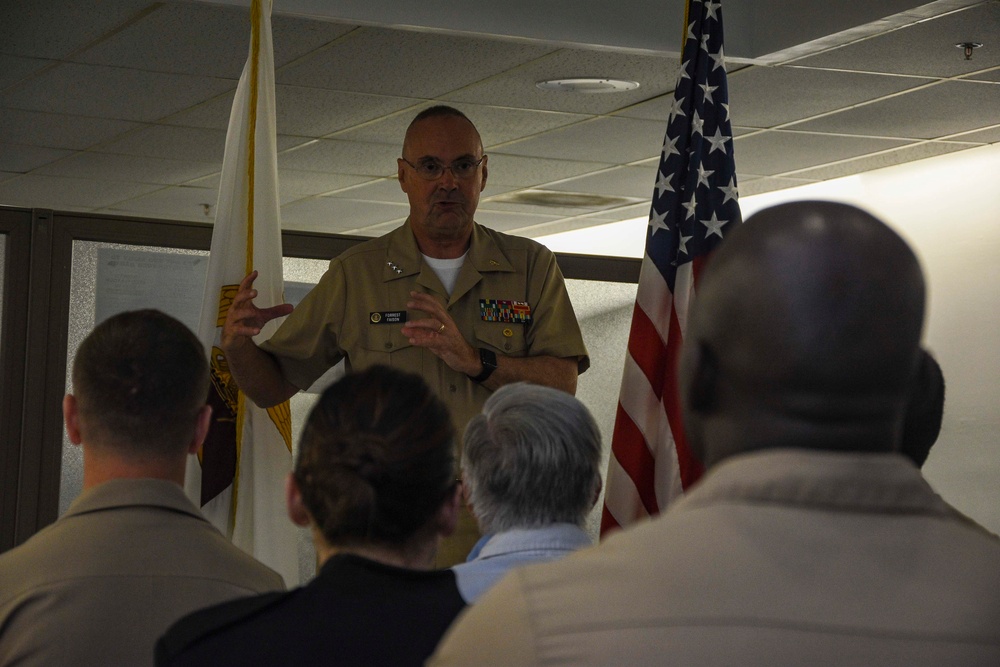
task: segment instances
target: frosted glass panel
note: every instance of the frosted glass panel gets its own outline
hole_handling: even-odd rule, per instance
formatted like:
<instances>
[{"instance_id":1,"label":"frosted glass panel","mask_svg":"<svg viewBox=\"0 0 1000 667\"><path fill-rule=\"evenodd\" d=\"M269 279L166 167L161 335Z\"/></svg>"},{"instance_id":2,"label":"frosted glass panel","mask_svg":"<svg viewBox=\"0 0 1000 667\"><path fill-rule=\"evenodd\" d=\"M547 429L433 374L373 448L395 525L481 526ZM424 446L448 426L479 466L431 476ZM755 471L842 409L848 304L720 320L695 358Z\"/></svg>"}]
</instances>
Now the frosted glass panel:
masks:
<instances>
[{"instance_id":1,"label":"frosted glass panel","mask_svg":"<svg viewBox=\"0 0 1000 667\"><path fill-rule=\"evenodd\" d=\"M66 391L71 393L71 372L76 350L97 323L118 312L140 308L157 308L177 318L193 329L197 327L204 284L208 253L203 251L151 247L83 241L76 241L73 245L67 349L67 364ZM59 510L61 516L82 489L83 469L82 450L70 442L64 432L63 437Z\"/></svg>"}]
</instances>

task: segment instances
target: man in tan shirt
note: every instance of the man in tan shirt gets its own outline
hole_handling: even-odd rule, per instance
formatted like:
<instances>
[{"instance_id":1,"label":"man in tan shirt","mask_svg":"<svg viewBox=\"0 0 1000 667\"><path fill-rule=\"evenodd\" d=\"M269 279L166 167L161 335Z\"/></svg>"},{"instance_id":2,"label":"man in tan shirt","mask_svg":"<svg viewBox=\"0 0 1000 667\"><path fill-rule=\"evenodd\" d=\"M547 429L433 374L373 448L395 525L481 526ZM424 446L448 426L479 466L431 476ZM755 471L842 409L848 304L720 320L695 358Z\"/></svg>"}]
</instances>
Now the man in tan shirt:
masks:
<instances>
[{"instance_id":1,"label":"man in tan shirt","mask_svg":"<svg viewBox=\"0 0 1000 667\"><path fill-rule=\"evenodd\" d=\"M478 131L468 118L452 107L437 106L419 113L409 126L397 165L399 182L411 205L406 224L388 234L355 247L334 259L317 287L293 311L290 305L255 307L254 272L245 278L229 310L221 340L234 377L245 394L263 408L277 404L309 386L330 367L345 358L348 371L379 363L421 375L449 408L458 436L494 389L511 382L528 381L575 393L578 373L587 370L590 361L562 276L551 251L531 240L502 234L475 223L474 215L488 176L488 163ZM477 537L474 520L464 512L458 534L442 547L442 566L461 561ZM290 314L274 336L258 347L252 339L269 320Z\"/></svg>"},{"instance_id":2,"label":"man in tan shirt","mask_svg":"<svg viewBox=\"0 0 1000 667\"><path fill-rule=\"evenodd\" d=\"M796 202L762 210L729 235L707 264L688 321L679 376L686 435L707 470L703 479L660 517L612 535L600 545L553 563L514 570L456 621L428 665L450 665L848 665L1000 665L1000 541L959 514L936 494L911 461L898 452L903 414L918 361L925 294L918 260L898 235L875 218L851 206L827 202Z\"/></svg>"},{"instance_id":3,"label":"man in tan shirt","mask_svg":"<svg viewBox=\"0 0 1000 667\"><path fill-rule=\"evenodd\" d=\"M73 394L66 395L63 406L69 440L83 447L84 490L62 517L20 546L0 556L0 665L152 666L156 639L178 618L204 606L252 594L283 589L282 577L235 547L205 519L182 490L187 456L198 449L207 431L211 409L204 404L208 389L208 368L202 344L182 323L155 310L119 314L98 325L78 349L73 370Z\"/></svg>"}]
</instances>

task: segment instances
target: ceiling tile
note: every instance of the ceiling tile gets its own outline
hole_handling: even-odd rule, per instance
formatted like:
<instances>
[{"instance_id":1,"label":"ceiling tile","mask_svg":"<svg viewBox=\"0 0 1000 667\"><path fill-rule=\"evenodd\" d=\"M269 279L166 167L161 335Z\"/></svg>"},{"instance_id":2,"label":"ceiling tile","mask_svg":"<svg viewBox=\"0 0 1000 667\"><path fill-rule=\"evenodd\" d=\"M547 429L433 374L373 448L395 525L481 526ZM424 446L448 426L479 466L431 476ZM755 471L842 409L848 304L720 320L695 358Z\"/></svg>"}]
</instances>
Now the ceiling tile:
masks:
<instances>
[{"instance_id":1,"label":"ceiling tile","mask_svg":"<svg viewBox=\"0 0 1000 667\"><path fill-rule=\"evenodd\" d=\"M227 130L232 107L235 97L235 88L185 108L181 111L165 116L157 121L161 124L174 125L212 129ZM279 111L276 125L281 123L281 115Z\"/></svg>"},{"instance_id":2,"label":"ceiling tile","mask_svg":"<svg viewBox=\"0 0 1000 667\"><path fill-rule=\"evenodd\" d=\"M87 210L109 206L113 204L157 189L162 186L155 185L117 182L104 179L80 179L34 174L29 174L0 183L0 202L13 206L50 208L60 210Z\"/></svg>"},{"instance_id":3,"label":"ceiling tile","mask_svg":"<svg viewBox=\"0 0 1000 667\"><path fill-rule=\"evenodd\" d=\"M408 205L407 196L401 189L398 181L395 177L374 180L341 189L336 192L332 192L326 196L330 197Z\"/></svg>"},{"instance_id":4,"label":"ceiling tile","mask_svg":"<svg viewBox=\"0 0 1000 667\"><path fill-rule=\"evenodd\" d=\"M158 4L147 0L116 0L112 2L95 2L88 0L32 0L28 2L17 2L10 0L3 3L3 19L0 23L0 42L4 51L11 54L49 58L62 58L109 32L140 13L144 8Z\"/></svg>"},{"instance_id":5,"label":"ceiling tile","mask_svg":"<svg viewBox=\"0 0 1000 667\"><path fill-rule=\"evenodd\" d=\"M283 85L276 88L276 107L278 115L278 133L315 137L319 137L377 119L400 110L412 107L420 101L408 98L374 95Z\"/></svg>"},{"instance_id":6,"label":"ceiling tile","mask_svg":"<svg viewBox=\"0 0 1000 667\"><path fill-rule=\"evenodd\" d=\"M795 177L808 178L818 180L827 180L860 173L966 149L973 147L967 144L940 142L927 142L901 148L880 154L867 156L813 169L797 172Z\"/></svg>"},{"instance_id":7,"label":"ceiling tile","mask_svg":"<svg viewBox=\"0 0 1000 667\"><path fill-rule=\"evenodd\" d=\"M520 138L589 119L588 115L542 111L460 103L449 104L467 115L480 132L484 146L488 151L493 147ZM381 120L337 134L337 138L360 141L371 141L401 146L405 132L411 121L418 113L437 102L424 102L402 113L395 114Z\"/></svg>"},{"instance_id":8,"label":"ceiling tile","mask_svg":"<svg viewBox=\"0 0 1000 667\"><path fill-rule=\"evenodd\" d=\"M542 206L494 201L485 201L480 203L476 213L476 219L487 213L498 213L521 214L530 216L553 217L563 218L576 216L594 212L590 207L574 207Z\"/></svg>"},{"instance_id":9,"label":"ceiling tile","mask_svg":"<svg viewBox=\"0 0 1000 667\"><path fill-rule=\"evenodd\" d=\"M0 53L0 91L55 63L55 61L42 59L19 57Z\"/></svg>"},{"instance_id":10,"label":"ceiling tile","mask_svg":"<svg viewBox=\"0 0 1000 667\"><path fill-rule=\"evenodd\" d=\"M998 116L983 113L983 109L1000 109L1000 85L963 80L949 81L802 123L791 125L788 129L886 137L907 137L917 139L933 139L994 124Z\"/></svg>"},{"instance_id":11,"label":"ceiling tile","mask_svg":"<svg viewBox=\"0 0 1000 667\"><path fill-rule=\"evenodd\" d=\"M109 67L64 63L31 80L10 93L0 94L0 106L78 115L137 121L153 121L213 97L227 89L235 87L235 82L205 77L147 72L119 67Z\"/></svg>"},{"instance_id":12,"label":"ceiling tile","mask_svg":"<svg viewBox=\"0 0 1000 667\"><path fill-rule=\"evenodd\" d=\"M835 136L783 131L768 131L735 140L735 157L738 174L745 172L768 176L824 164L899 146L907 143L901 140Z\"/></svg>"},{"instance_id":13,"label":"ceiling tile","mask_svg":"<svg viewBox=\"0 0 1000 667\"><path fill-rule=\"evenodd\" d=\"M651 199L657 171L658 160L643 166L616 167L608 170L569 179L553 184L547 185L545 189L570 192L579 192L614 196L647 198Z\"/></svg>"},{"instance_id":14,"label":"ceiling tile","mask_svg":"<svg viewBox=\"0 0 1000 667\"><path fill-rule=\"evenodd\" d=\"M219 192L215 189L183 186L165 188L131 199L117 203L113 208L115 214L128 213L145 217L173 219L212 223L214 221ZM209 210L206 214L206 204Z\"/></svg>"},{"instance_id":15,"label":"ceiling tile","mask_svg":"<svg viewBox=\"0 0 1000 667\"><path fill-rule=\"evenodd\" d=\"M451 101L587 114L606 114L658 96L673 89L679 64L675 57L639 55L577 49L562 49L545 57L448 94L443 98ZM538 89L535 84L543 80L579 77L613 78L638 81L641 87L631 92L586 94L546 91Z\"/></svg>"},{"instance_id":16,"label":"ceiling tile","mask_svg":"<svg viewBox=\"0 0 1000 667\"><path fill-rule=\"evenodd\" d=\"M979 72L975 74L972 74L965 78L974 80L987 81L998 83L1000 83L1000 68Z\"/></svg>"},{"instance_id":17,"label":"ceiling tile","mask_svg":"<svg viewBox=\"0 0 1000 667\"><path fill-rule=\"evenodd\" d=\"M280 202L283 204L309 197L323 195L333 191L342 190L363 183L371 181L371 177L324 173L320 172L301 171L289 169L279 169L279 188ZM197 187L205 187L218 189L221 178L220 172L205 177L188 181L186 185Z\"/></svg>"},{"instance_id":18,"label":"ceiling tile","mask_svg":"<svg viewBox=\"0 0 1000 667\"><path fill-rule=\"evenodd\" d=\"M171 160L159 158L106 154L90 152L81 152L37 170L40 174L86 178L125 182L141 182L166 185L175 185L219 170L219 164L197 162L189 160Z\"/></svg>"},{"instance_id":19,"label":"ceiling tile","mask_svg":"<svg viewBox=\"0 0 1000 667\"><path fill-rule=\"evenodd\" d=\"M506 233L511 233L518 229L519 236L521 231L543 224L560 220L562 216L554 215L544 215L496 211L492 210L477 210L475 217L476 221L495 230Z\"/></svg>"},{"instance_id":20,"label":"ceiling tile","mask_svg":"<svg viewBox=\"0 0 1000 667\"><path fill-rule=\"evenodd\" d=\"M408 207L404 204L397 205L328 197L317 197L283 206L281 211L283 228L328 233L350 233L359 228L404 218L408 215Z\"/></svg>"},{"instance_id":21,"label":"ceiling tile","mask_svg":"<svg viewBox=\"0 0 1000 667\"><path fill-rule=\"evenodd\" d=\"M1000 142L1000 125L997 125L983 130L957 135L950 138L960 141L970 141L991 144Z\"/></svg>"},{"instance_id":22,"label":"ceiling tile","mask_svg":"<svg viewBox=\"0 0 1000 667\"><path fill-rule=\"evenodd\" d=\"M225 149L226 132L219 130L153 125L135 131L100 146L97 151L103 153L186 160L193 160L221 164Z\"/></svg>"},{"instance_id":23,"label":"ceiling tile","mask_svg":"<svg viewBox=\"0 0 1000 667\"><path fill-rule=\"evenodd\" d=\"M248 8L219 6L195 3L166 3L109 38L77 55L73 60L102 65L118 65L128 63L140 69L238 79L248 58L250 37L250 16ZM271 18L275 66L278 67L323 45L354 28L336 23L312 21L276 15Z\"/></svg>"},{"instance_id":24,"label":"ceiling tile","mask_svg":"<svg viewBox=\"0 0 1000 667\"><path fill-rule=\"evenodd\" d=\"M95 118L12 109L0 109L0 142L8 142L55 148L84 149L140 126L136 123L109 119Z\"/></svg>"},{"instance_id":25,"label":"ceiling tile","mask_svg":"<svg viewBox=\"0 0 1000 667\"><path fill-rule=\"evenodd\" d=\"M295 196L296 199L309 195L321 195L371 181L370 177L353 175L333 174L287 169L279 169L279 188L282 198Z\"/></svg>"},{"instance_id":26,"label":"ceiling tile","mask_svg":"<svg viewBox=\"0 0 1000 667\"><path fill-rule=\"evenodd\" d=\"M729 79L729 93L731 120L732 124L760 128L767 128L878 98L926 83L928 79L780 66L776 67L748 67ZM781 91L781 95L775 95L775 91Z\"/></svg>"},{"instance_id":27,"label":"ceiling tile","mask_svg":"<svg viewBox=\"0 0 1000 667\"><path fill-rule=\"evenodd\" d=\"M604 117L543 133L527 139L506 144L501 150L506 154L548 158L626 164L658 155L662 148L665 126L664 122L618 117Z\"/></svg>"},{"instance_id":28,"label":"ceiling tile","mask_svg":"<svg viewBox=\"0 0 1000 667\"><path fill-rule=\"evenodd\" d=\"M279 71L277 75L278 83L318 87L330 89L430 99L532 60L550 51L550 47L433 33L371 28L362 28L339 42Z\"/></svg>"},{"instance_id":29,"label":"ceiling tile","mask_svg":"<svg viewBox=\"0 0 1000 667\"><path fill-rule=\"evenodd\" d=\"M283 168L378 177L385 177L396 174L399 149L393 146L333 140L315 140L299 148L278 155L279 168Z\"/></svg>"},{"instance_id":30,"label":"ceiling tile","mask_svg":"<svg viewBox=\"0 0 1000 667\"><path fill-rule=\"evenodd\" d=\"M72 154L72 151L36 146L32 146L10 143L0 143L0 170L25 173L56 161Z\"/></svg>"},{"instance_id":31,"label":"ceiling tile","mask_svg":"<svg viewBox=\"0 0 1000 667\"><path fill-rule=\"evenodd\" d=\"M810 57L795 61L799 65L851 70L905 74L940 77L953 77L1000 64L1000 48L978 49L972 60L966 61L961 50L955 47L956 43L968 41L991 42L996 46L997 28L1000 24L1000 2L985 2L971 7L888 32Z\"/></svg>"},{"instance_id":32,"label":"ceiling tile","mask_svg":"<svg viewBox=\"0 0 1000 667\"><path fill-rule=\"evenodd\" d=\"M817 181L809 179L786 178L780 177L767 177L756 179L746 184L740 183L739 190L739 195L745 197L809 184Z\"/></svg>"},{"instance_id":33,"label":"ceiling tile","mask_svg":"<svg viewBox=\"0 0 1000 667\"><path fill-rule=\"evenodd\" d=\"M489 158L489 174L486 192L491 192L491 185L518 188L533 187L587 173L596 169L604 168L611 165L599 163L524 157L496 152L491 152Z\"/></svg>"}]
</instances>

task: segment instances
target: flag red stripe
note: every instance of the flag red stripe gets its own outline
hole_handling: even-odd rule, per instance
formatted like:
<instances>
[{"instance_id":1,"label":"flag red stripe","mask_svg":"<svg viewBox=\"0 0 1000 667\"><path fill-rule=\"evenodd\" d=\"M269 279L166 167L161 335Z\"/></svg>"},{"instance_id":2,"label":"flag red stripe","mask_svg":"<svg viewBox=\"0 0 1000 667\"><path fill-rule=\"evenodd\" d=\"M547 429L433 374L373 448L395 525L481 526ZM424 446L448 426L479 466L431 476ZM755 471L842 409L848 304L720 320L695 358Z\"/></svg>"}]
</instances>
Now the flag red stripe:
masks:
<instances>
[{"instance_id":1,"label":"flag red stripe","mask_svg":"<svg viewBox=\"0 0 1000 667\"><path fill-rule=\"evenodd\" d=\"M612 451L617 462L634 482L641 501L647 512L654 514L658 511L655 492L654 478L655 472L655 460L651 453L642 433L619 403L614 427Z\"/></svg>"},{"instance_id":2,"label":"flag red stripe","mask_svg":"<svg viewBox=\"0 0 1000 667\"><path fill-rule=\"evenodd\" d=\"M621 527L617 520L613 516L608 509L606 503L602 508L602 513L600 527L600 533L602 536L608 534L610 531L620 529Z\"/></svg>"},{"instance_id":3,"label":"flag red stripe","mask_svg":"<svg viewBox=\"0 0 1000 667\"><path fill-rule=\"evenodd\" d=\"M634 309L628 345L629 354L644 374L658 399L662 397L667 360L666 355L666 349L655 326L641 307L636 302Z\"/></svg>"}]
</instances>

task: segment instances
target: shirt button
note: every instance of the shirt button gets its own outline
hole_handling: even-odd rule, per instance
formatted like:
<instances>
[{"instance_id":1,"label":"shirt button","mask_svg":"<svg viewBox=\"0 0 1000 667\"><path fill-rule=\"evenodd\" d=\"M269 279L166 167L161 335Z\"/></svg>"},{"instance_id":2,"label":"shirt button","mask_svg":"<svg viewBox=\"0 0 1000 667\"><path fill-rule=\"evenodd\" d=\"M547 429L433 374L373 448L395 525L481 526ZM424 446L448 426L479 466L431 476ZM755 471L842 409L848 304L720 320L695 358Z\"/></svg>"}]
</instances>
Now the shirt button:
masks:
<instances>
[{"instance_id":1,"label":"shirt button","mask_svg":"<svg viewBox=\"0 0 1000 667\"><path fill-rule=\"evenodd\" d=\"M384 345L386 349L392 349L393 345L391 342L386 342L385 345Z\"/></svg>"},{"instance_id":2,"label":"shirt button","mask_svg":"<svg viewBox=\"0 0 1000 667\"><path fill-rule=\"evenodd\" d=\"M504 344L504 348L507 352L508 351L511 349L511 344L508 342Z\"/></svg>"},{"instance_id":3,"label":"shirt button","mask_svg":"<svg viewBox=\"0 0 1000 667\"><path fill-rule=\"evenodd\" d=\"M450 386L449 384L449 390L452 394L453 393L457 392L457 387L455 384L451 384Z\"/></svg>"}]
</instances>

